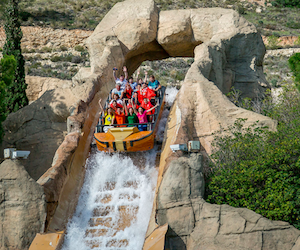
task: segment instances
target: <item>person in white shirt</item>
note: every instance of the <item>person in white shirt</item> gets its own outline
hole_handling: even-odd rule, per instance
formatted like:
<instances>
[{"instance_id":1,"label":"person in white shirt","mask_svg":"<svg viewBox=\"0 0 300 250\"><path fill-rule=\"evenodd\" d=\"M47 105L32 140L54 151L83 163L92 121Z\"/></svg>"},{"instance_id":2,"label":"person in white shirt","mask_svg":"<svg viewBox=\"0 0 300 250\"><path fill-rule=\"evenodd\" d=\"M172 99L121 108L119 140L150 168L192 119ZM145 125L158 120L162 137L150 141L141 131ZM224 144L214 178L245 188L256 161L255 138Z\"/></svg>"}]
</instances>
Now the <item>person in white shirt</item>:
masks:
<instances>
[{"instance_id":1,"label":"person in white shirt","mask_svg":"<svg viewBox=\"0 0 300 250\"><path fill-rule=\"evenodd\" d=\"M113 98L110 102L109 104L112 104L114 99L115 100L116 100L117 103L121 105L123 105L123 101L121 100L119 95L117 94L115 94L114 93Z\"/></svg>"},{"instance_id":2,"label":"person in white shirt","mask_svg":"<svg viewBox=\"0 0 300 250\"><path fill-rule=\"evenodd\" d=\"M126 66L124 66L123 69L124 75L120 75L120 76L118 79L116 75L117 68L115 66L113 69L113 76L117 85L118 82L119 84L120 82L121 90L124 90L126 85L128 81L127 82L128 78L128 74Z\"/></svg>"},{"instance_id":3,"label":"person in white shirt","mask_svg":"<svg viewBox=\"0 0 300 250\"><path fill-rule=\"evenodd\" d=\"M114 95L117 94L119 96L121 96L123 91L121 88L121 84L120 83L116 83L116 87L111 91L111 98L114 99Z\"/></svg>"}]
</instances>

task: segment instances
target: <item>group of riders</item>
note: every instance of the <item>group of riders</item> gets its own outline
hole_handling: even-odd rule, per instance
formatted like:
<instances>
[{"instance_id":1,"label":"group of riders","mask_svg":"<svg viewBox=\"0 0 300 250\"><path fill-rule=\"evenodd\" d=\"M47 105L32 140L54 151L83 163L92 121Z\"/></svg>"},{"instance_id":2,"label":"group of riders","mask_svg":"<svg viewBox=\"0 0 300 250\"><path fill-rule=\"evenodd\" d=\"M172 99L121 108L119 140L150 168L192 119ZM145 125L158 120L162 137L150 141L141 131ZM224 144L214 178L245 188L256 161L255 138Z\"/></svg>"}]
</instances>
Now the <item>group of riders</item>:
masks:
<instances>
[{"instance_id":1,"label":"group of riders","mask_svg":"<svg viewBox=\"0 0 300 250\"><path fill-rule=\"evenodd\" d=\"M117 124L118 127L130 127L137 126L140 131L147 131L147 123L154 121L155 108L159 105L155 98L159 96L161 85L155 78L153 74L149 76L149 82L147 82L148 78L148 73L146 70L144 80L138 77L140 73L138 70L136 82L134 82L133 77L128 77L128 73L125 65L123 69L124 74L121 74L118 79L116 72L117 72L117 68L113 68L113 74L116 84L115 88L111 92L110 101L104 111L100 98L99 103L101 109L103 130L105 132L107 132L109 128L114 127L113 124Z\"/></svg>"}]
</instances>

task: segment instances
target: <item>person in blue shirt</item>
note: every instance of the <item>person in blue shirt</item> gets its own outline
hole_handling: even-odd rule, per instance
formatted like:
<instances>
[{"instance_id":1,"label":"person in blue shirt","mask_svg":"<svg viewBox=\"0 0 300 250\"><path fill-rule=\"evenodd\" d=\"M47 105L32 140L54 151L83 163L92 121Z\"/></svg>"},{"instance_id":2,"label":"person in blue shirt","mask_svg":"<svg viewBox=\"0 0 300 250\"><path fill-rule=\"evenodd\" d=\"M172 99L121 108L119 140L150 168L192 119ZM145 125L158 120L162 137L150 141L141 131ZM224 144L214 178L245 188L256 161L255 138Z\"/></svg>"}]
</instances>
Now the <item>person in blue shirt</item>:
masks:
<instances>
[{"instance_id":1,"label":"person in blue shirt","mask_svg":"<svg viewBox=\"0 0 300 250\"><path fill-rule=\"evenodd\" d=\"M128 81L133 91L135 91L137 84L138 83L133 81L133 77L129 77Z\"/></svg>"},{"instance_id":2,"label":"person in blue shirt","mask_svg":"<svg viewBox=\"0 0 300 250\"><path fill-rule=\"evenodd\" d=\"M157 91L162 88L161 87L161 86L158 80L156 80L154 75L150 75L149 80L150 80L148 84L148 88L153 89L151 90L155 91L155 92L157 96ZM146 70L145 72L145 83L147 80L147 74L148 74Z\"/></svg>"}]
</instances>

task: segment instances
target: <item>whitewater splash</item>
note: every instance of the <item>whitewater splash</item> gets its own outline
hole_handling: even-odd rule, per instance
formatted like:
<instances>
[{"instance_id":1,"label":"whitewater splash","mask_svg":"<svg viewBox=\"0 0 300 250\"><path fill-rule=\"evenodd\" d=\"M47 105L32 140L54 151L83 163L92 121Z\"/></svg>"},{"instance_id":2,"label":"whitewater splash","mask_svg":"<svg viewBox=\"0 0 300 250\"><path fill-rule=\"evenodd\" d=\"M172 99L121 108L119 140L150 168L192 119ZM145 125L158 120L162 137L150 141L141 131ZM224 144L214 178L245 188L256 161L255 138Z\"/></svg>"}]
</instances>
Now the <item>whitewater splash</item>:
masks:
<instances>
[{"instance_id":1,"label":"whitewater splash","mask_svg":"<svg viewBox=\"0 0 300 250\"><path fill-rule=\"evenodd\" d=\"M122 154L109 154L102 152L93 152L87 161L86 168L87 169L84 184L82 188L77 207L72 219L69 223L62 250L89 250L93 249L110 250L141 250L143 245L152 209L155 188L157 180L157 172L155 168L155 164L157 149L146 152L130 153L130 157ZM162 140L165 126L169 112L169 108L172 104L178 91L176 88L166 88L166 108L160 121L158 134L156 140Z\"/></svg>"},{"instance_id":2,"label":"whitewater splash","mask_svg":"<svg viewBox=\"0 0 300 250\"><path fill-rule=\"evenodd\" d=\"M112 155L102 152L98 152L91 155L87 162L87 171L85 180L74 216L68 226L65 240L63 250L77 249L78 250L100 249L111 250L119 249L141 250L143 245L146 232L152 208L153 199L157 176L157 172L155 168L156 149L142 154L135 154L130 157L117 154ZM144 158L144 166L135 166L131 158L133 157L140 157Z\"/></svg>"}]
</instances>

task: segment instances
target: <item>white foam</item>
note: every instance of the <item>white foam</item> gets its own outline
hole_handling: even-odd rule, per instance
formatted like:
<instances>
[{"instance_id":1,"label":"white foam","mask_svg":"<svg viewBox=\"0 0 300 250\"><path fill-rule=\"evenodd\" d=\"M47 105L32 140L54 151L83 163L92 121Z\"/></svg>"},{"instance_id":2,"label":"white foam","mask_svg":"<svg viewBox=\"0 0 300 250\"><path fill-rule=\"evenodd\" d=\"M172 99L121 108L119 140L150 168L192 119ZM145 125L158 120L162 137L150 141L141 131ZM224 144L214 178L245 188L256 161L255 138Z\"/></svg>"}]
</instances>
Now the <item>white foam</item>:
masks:
<instances>
[{"instance_id":1,"label":"white foam","mask_svg":"<svg viewBox=\"0 0 300 250\"><path fill-rule=\"evenodd\" d=\"M165 128L168 118L169 113L169 109L172 105L177 95L178 91L179 90L175 87L167 87L165 93L166 94L165 98L166 104L166 108L163 112L160 120L158 130L156 134L156 140L160 142L162 142L163 141Z\"/></svg>"},{"instance_id":2,"label":"white foam","mask_svg":"<svg viewBox=\"0 0 300 250\"><path fill-rule=\"evenodd\" d=\"M120 246L113 247L109 247L108 244L111 240L128 240L128 245L121 249L141 250L143 245L146 232L151 213L157 176L157 172L154 167L156 154L155 149L145 153L133 154L134 157L145 157L145 166L140 166L140 168L135 165L130 157L117 154L111 155L101 152L97 152L91 155L87 162L87 171L85 180L74 216L68 225L63 250L87 250L91 249L86 243L87 240L92 240L96 243L101 242L101 246L92 249L103 249L107 250L120 249ZM113 207L113 211L108 215L112 218L112 224L118 223L118 208L121 206L130 205L129 212L135 214L136 210L133 208L139 207L136 218L131 224L131 226L122 231L117 232L113 227L106 227L102 225L97 227L92 228L108 230L106 236L89 238L92 235L86 234L86 230L91 228L88 223L93 214L93 210L100 205L95 202L98 195L112 194L112 200L104 205ZM137 183L137 187L128 187L123 185L130 181ZM107 183L115 183L114 190L107 189ZM122 199L124 194L137 198L131 199Z\"/></svg>"},{"instance_id":3,"label":"white foam","mask_svg":"<svg viewBox=\"0 0 300 250\"><path fill-rule=\"evenodd\" d=\"M173 103L176 97L179 90L175 87L167 87L165 93L165 98L166 104L167 106L171 106Z\"/></svg>"}]
</instances>

